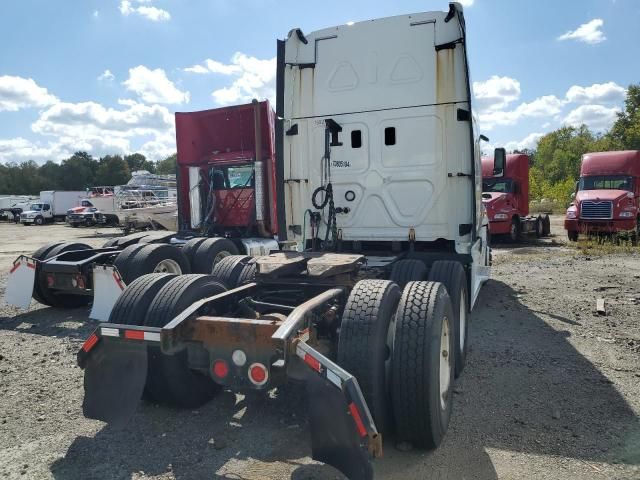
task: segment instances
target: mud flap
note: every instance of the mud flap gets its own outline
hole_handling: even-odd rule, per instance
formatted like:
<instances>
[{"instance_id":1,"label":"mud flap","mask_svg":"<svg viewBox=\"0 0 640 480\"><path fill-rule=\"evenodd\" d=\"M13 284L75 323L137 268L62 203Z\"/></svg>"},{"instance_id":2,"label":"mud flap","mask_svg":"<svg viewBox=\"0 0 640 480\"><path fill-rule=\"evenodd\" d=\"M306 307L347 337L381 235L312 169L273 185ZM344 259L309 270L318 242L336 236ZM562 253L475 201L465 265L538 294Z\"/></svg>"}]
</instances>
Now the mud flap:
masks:
<instances>
[{"instance_id":1,"label":"mud flap","mask_svg":"<svg viewBox=\"0 0 640 480\"><path fill-rule=\"evenodd\" d=\"M354 418L348 413L350 410L343 392L326 379L318 375L309 375L307 382L307 391L312 443L312 458L335 467L343 473L351 480L371 480L373 476L371 457L363 440L354 426Z\"/></svg>"},{"instance_id":2,"label":"mud flap","mask_svg":"<svg viewBox=\"0 0 640 480\"><path fill-rule=\"evenodd\" d=\"M20 256L14 262L9 274L7 286L5 293L5 303L22 309L28 308L31 302L36 274L36 261L30 257Z\"/></svg>"},{"instance_id":3,"label":"mud flap","mask_svg":"<svg viewBox=\"0 0 640 480\"><path fill-rule=\"evenodd\" d=\"M80 351L78 355L78 363L84 370L84 386L85 394L83 404L83 412L85 417L104 421L117 426L126 423L134 413L141 399L147 375L147 344L140 342L124 342L106 337L97 337L97 342L88 353Z\"/></svg>"},{"instance_id":4,"label":"mud flap","mask_svg":"<svg viewBox=\"0 0 640 480\"><path fill-rule=\"evenodd\" d=\"M112 266L96 265L93 270L93 305L89 317L93 319L106 322L109 318L111 311L117 300L126 286L119 273L116 268Z\"/></svg>"}]
</instances>

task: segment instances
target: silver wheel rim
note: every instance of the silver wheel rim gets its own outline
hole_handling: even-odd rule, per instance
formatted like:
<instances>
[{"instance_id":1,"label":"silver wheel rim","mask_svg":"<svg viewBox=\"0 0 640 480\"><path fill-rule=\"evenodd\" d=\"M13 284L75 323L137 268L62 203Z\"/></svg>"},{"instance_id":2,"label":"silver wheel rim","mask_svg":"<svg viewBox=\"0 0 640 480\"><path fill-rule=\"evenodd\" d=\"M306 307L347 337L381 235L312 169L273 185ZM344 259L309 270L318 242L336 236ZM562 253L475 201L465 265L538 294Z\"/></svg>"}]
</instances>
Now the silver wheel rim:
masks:
<instances>
[{"instance_id":1,"label":"silver wheel rim","mask_svg":"<svg viewBox=\"0 0 640 480\"><path fill-rule=\"evenodd\" d=\"M460 351L463 352L466 339L466 297L463 289L461 292L460 305L460 326L459 324L460 330L459 339L460 339L459 343Z\"/></svg>"},{"instance_id":2,"label":"silver wheel rim","mask_svg":"<svg viewBox=\"0 0 640 480\"><path fill-rule=\"evenodd\" d=\"M170 259L166 259L159 262L154 269L152 273L163 273L176 274L178 275L183 274L179 265L175 260Z\"/></svg>"},{"instance_id":3,"label":"silver wheel rim","mask_svg":"<svg viewBox=\"0 0 640 480\"><path fill-rule=\"evenodd\" d=\"M213 267L223 259L231 255L231 253L227 251L220 251L215 257L213 262L212 269L213 271Z\"/></svg>"},{"instance_id":4,"label":"silver wheel rim","mask_svg":"<svg viewBox=\"0 0 640 480\"><path fill-rule=\"evenodd\" d=\"M449 390L451 378L451 353L449 350L449 343L450 327L448 318L445 316L442 322L440 348L440 362L439 367L440 389L440 398L442 411L447 409L447 401L449 394Z\"/></svg>"}]
</instances>

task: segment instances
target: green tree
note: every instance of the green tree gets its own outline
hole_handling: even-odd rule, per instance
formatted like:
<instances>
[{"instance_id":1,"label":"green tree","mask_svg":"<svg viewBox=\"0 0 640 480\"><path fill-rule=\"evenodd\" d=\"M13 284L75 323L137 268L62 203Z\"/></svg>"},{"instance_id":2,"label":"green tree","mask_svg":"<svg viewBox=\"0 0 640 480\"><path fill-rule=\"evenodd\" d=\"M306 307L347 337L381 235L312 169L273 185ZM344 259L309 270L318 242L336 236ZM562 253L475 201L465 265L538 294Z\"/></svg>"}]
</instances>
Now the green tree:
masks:
<instances>
[{"instance_id":1,"label":"green tree","mask_svg":"<svg viewBox=\"0 0 640 480\"><path fill-rule=\"evenodd\" d=\"M139 153L135 153L128 155L124 156L124 160L127 162L130 172L133 172L139 170L145 170L151 173L155 173L156 166L152 161L147 160L145 156Z\"/></svg>"},{"instance_id":2,"label":"green tree","mask_svg":"<svg viewBox=\"0 0 640 480\"><path fill-rule=\"evenodd\" d=\"M156 173L161 174L176 174L177 166L177 154L175 153L166 158L157 162L156 167Z\"/></svg>"},{"instance_id":3,"label":"green tree","mask_svg":"<svg viewBox=\"0 0 640 480\"><path fill-rule=\"evenodd\" d=\"M617 115L618 117L610 132L611 141L620 149L631 150L640 150L640 84L628 86L627 95L625 101L625 109Z\"/></svg>"},{"instance_id":4,"label":"green tree","mask_svg":"<svg viewBox=\"0 0 640 480\"><path fill-rule=\"evenodd\" d=\"M108 155L101 158L99 164L97 171L97 178L100 185L110 186L121 185L125 184L130 178L130 171L127 162L119 155Z\"/></svg>"},{"instance_id":5,"label":"green tree","mask_svg":"<svg viewBox=\"0 0 640 480\"><path fill-rule=\"evenodd\" d=\"M77 152L71 157L62 161L60 169L60 190L83 190L96 184L96 175L98 167L98 162L92 156L85 152Z\"/></svg>"}]
</instances>

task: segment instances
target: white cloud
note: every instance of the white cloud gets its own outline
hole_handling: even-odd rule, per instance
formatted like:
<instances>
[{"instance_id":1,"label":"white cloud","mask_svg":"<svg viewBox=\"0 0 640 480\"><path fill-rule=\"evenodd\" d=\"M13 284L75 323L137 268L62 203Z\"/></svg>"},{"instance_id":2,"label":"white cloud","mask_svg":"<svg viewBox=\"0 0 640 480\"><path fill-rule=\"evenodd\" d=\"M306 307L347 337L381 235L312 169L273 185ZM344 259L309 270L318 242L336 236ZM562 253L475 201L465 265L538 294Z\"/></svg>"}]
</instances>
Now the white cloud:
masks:
<instances>
[{"instance_id":1,"label":"white cloud","mask_svg":"<svg viewBox=\"0 0 640 480\"><path fill-rule=\"evenodd\" d=\"M99 18L99 12L98 10L94 10L93 15L94 18Z\"/></svg>"},{"instance_id":2,"label":"white cloud","mask_svg":"<svg viewBox=\"0 0 640 480\"><path fill-rule=\"evenodd\" d=\"M605 22L601 19L597 18L581 25L575 30L569 31L558 37L558 40L562 41L567 40L575 40L590 44L597 44L606 40L601 28Z\"/></svg>"},{"instance_id":3,"label":"white cloud","mask_svg":"<svg viewBox=\"0 0 640 480\"><path fill-rule=\"evenodd\" d=\"M214 73L226 75L238 74L242 73L242 66L235 64L225 64L211 59L207 59L201 64L197 64L191 67L185 68L184 71L192 73L202 74L209 73ZM234 58L238 55L244 55L240 53L235 53Z\"/></svg>"},{"instance_id":4,"label":"white cloud","mask_svg":"<svg viewBox=\"0 0 640 480\"><path fill-rule=\"evenodd\" d=\"M513 110L509 111L495 110L490 110L485 112L481 112L479 116L481 125L484 130L491 130L494 126L501 125L513 125L523 118L540 117L552 117L561 113L563 106L567 103L553 95L547 95L535 99L528 103L524 102L519 105Z\"/></svg>"},{"instance_id":5,"label":"white cloud","mask_svg":"<svg viewBox=\"0 0 640 480\"><path fill-rule=\"evenodd\" d=\"M133 6L131 1L127 0L122 0L119 7L120 12L125 16L132 14L137 14L152 21L167 21L171 19L171 14L167 11L156 7L143 5L139 6ZM138 3L149 3L147 0L138 0Z\"/></svg>"},{"instance_id":6,"label":"white cloud","mask_svg":"<svg viewBox=\"0 0 640 480\"><path fill-rule=\"evenodd\" d=\"M474 4L474 0L456 0L464 7L470 7Z\"/></svg>"},{"instance_id":7,"label":"white cloud","mask_svg":"<svg viewBox=\"0 0 640 480\"><path fill-rule=\"evenodd\" d=\"M134 150L140 151L153 160L160 159L175 151L175 130L174 117L165 106L157 105L147 105L130 100L121 100L121 109L107 108L94 102L70 103L60 102L46 109L31 126L33 132L44 136L49 140L33 141L20 137L0 140L0 162L18 162L32 159L39 162L50 160L58 161L68 157L78 150L86 151L95 156L118 153L125 154ZM134 142L138 145L143 142L142 148L131 148Z\"/></svg>"},{"instance_id":8,"label":"white cloud","mask_svg":"<svg viewBox=\"0 0 640 480\"><path fill-rule=\"evenodd\" d=\"M106 69L102 74L97 77L97 80L99 81L108 82L106 83L112 82L115 78L115 77L112 72L108 69Z\"/></svg>"},{"instance_id":9,"label":"white cloud","mask_svg":"<svg viewBox=\"0 0 640 480\"><path fill-rule=\"evenodd\" d=\"M607 107L600 105L581 105L569 113L564 119L564 123L568 125L577 127L583 124L587 125L591 129L597 131L604 131L611 127L617 117L617 113L622 110L618 107Z\"/></svg>"},{"instance_id":10,"label":"white cloud","mask_svg":"<svg viewBox=\"0 0 640 480\"><path fill-rule=\"evenodd\" d=\"M519 141L513 141L507 142L504 146L505 149L510 152L516 150L521 151L527 149L531 150L536 148L538 142L546 133L531 133L523 139Z\"/></svg>"},{"instance_id":11,"label":"white cloud","mask_svg":"<svg viewBox=\"0 0 640 480\"><path fill-rule=\"evenodd\" d=\"M127 89L135 93L144 101L148 103L180 104L189 102L190 98L190 93L179 90L167 77L163 69L158 69L151 70L145 66L140 65L129 70L129 78L123 83Z\"/></svg>"},{"instance_id":12,"label":"white cloud","mask_svg":"<svg viewBox=\"0 0 640 480\"><path fill-rule=\"evenodd\" d=\"M275 100L276 58L262 60L237 51L232 57L230 65L209 59L204 62L204 66L209 72L234 77L233 81L230 85L212 92L213 99L219 105L227 105L236 103L247 102L255 98L259 100L268 99L274 104ZM193 66L190 71L195 71L197 66ZM197 69L199 74L202 69Z\"/></svg>"},{"instance_id":13,"label":"white cloud","mask_svg":"<svg viewBox=\"0 0 640 480\"><path fill-rule=\"evenodd\" d=\"M494 110L504 108L514 101L518 100L521 92L519 80L508 77L501 77L494 75L484 82L473 82L474 95L480 110Z\"/></svg>"},{"instance_id":14,"label":"white cloud","mask_svg":"<svg viewBox=\"0 0 640 480\"><path fill-rule=\"evenodd\" d=\"M566 94L567 100L574 103L594 104L595 103L615 103L622 102L626 95L626 89L612 81L601 84L594 84L587 87L583 87L575 85L569 88Z\"/></svg>"},{"instance_id":15,"label":"white cloud","mask_svg":"<svg viewBox=\"0 0 640 480\"><path fill-rule=\"evenodd\" d=\"M0 111L17 111L22 108L37 107L44 107L54 103L58 100L54 95L50 94L47 89L36 84L33 79L6 75L0 77Z\"/></svg>"}]
</instances>

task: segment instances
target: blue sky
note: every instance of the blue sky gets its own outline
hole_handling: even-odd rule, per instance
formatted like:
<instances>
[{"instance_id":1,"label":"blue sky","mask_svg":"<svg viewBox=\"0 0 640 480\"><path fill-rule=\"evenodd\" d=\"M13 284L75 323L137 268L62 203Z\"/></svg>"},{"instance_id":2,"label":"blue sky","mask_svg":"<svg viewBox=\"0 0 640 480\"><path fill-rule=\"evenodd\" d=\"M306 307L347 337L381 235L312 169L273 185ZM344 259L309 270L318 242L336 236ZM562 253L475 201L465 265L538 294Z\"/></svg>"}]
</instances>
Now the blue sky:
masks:
<instances>
[{"instance_id":1,"label":"blue sky","mask_svg":"<svg viewBox=\"0 0 640 480\"><path fill-rule=\"evenodd\" d=\"M0 18L0 162L61 160L77 150L86 150L95 155L140 151L155 160L175 151L173 112L195 110L248 101L253 97L273 98L275 74L275 39L284 37L291 28L300 27L306 31L354 21L420 11L447 10L447 2L439 0L372 1L208 0L24 0L2 3ZM539 136L564 124L577 125L584 122L595 130L608 129L622 103L626 86L640 80L640 0L465 0L471 70L482 130L491 140L491 145L513 148L533 147Z\"/></svg>"}]
</instances>

